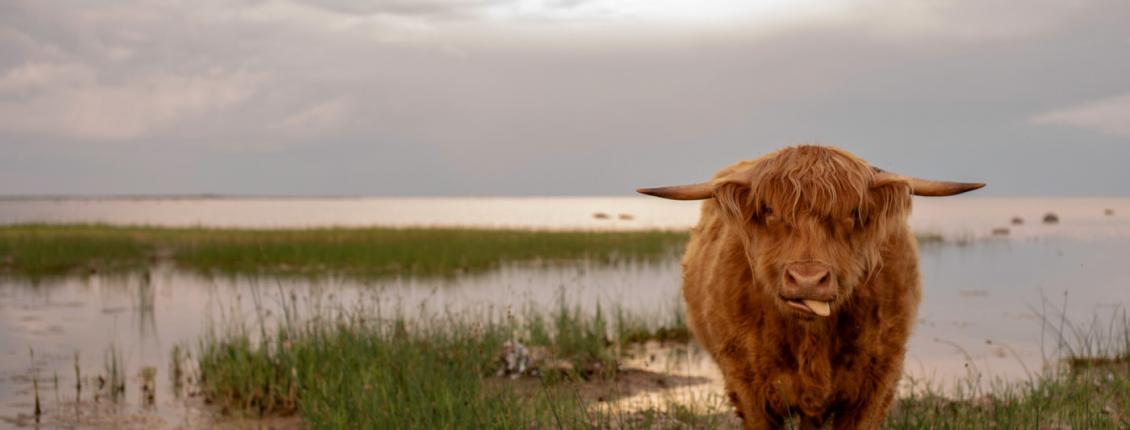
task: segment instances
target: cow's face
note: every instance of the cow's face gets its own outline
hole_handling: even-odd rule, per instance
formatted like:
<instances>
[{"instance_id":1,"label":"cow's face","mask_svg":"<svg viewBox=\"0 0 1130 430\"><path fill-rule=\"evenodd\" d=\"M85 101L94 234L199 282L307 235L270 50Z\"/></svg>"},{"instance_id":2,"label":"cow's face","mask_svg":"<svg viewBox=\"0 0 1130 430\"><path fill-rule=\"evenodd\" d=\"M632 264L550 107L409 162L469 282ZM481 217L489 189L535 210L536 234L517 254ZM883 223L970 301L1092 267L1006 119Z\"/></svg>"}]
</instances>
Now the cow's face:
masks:
<instances>
[{"instance_id":1,"label":"cow's face","mask_svg":"<svg viewBox=\"0 0 1130 430\"><path fill-rule=\"evenodd\" d=\"M881 250L894 234L908 234L906 224L911 195L940 196L957 194L979 188L984 184L927 181L884 172L843 150L817 145L786 148L753 161L740 163L723 171L711 182L685 186L643 189L642 193L680 200L714 198L728 225L729 234L740 238L753 276L753 289L770 296L782 313L807 320L828 317L852 298L853 292L881 267Z\"/></svg>"},{"instance_id":2,"label":"cow's face","mask_svg":"<svg viewBox=\"0 0 1130 430\"><path fill-rule=\"evenodd\" d=\"M856 288L881 264L881 248L891 234L906 230L905 219L909 211L910 193L905 183L874 186L877 172L863 161L841 151L819 147L802 147L781 151L749 167L745 174L736 174L716 185L714 193L727 218L732 233L740 236L753 277L755 288L776 303L781 312L804 319L826 318L851 297Z\"/></svg>"},{"instance_id":3,"label":"cow's face","mask_svg":"<svg viewBox=\"0 0 1130 430\"><path fill-rule=\"evenodd\" d=\"M733 227L731 231L740 232L754 281L753 287L766 294L777 304L781 312L804 319L826 317L851 298L853 292L881 263L881 246L893 231L890 224L904 225L902 220L866 215L869 211L863 207L849 208L841 213L818 213L807 211L791 214L780 214L782 202L759 202L749 217L729 220Z\"/></svg>"}]
</instances>

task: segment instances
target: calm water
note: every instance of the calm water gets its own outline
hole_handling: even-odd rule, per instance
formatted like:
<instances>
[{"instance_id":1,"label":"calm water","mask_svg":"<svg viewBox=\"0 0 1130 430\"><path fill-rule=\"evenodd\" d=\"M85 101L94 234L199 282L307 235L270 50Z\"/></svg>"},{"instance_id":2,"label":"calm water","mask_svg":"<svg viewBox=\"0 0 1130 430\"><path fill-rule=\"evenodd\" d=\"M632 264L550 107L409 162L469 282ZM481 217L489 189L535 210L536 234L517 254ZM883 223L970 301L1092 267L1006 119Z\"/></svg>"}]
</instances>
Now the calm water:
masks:
<instances>
[{"instance_id":1,"label":"calm water","mask_svg":"<svg viewBox=\"0 0 1130 430\"><path fill-rule=\"evenodd\" d=\"M574 229L684 229L694 225L698 216L698 202L679 202L647 197L537 197L521 198L408 198L238 199L234 198L212 199L181 198L173 199L0 199L0 224L36 222L97 222L117 224L144 224L164 226L287 227L336 226L463 226L501 228ZM917 230L968 238L988 236L994 227L1009 227L1010 218L1018 216L1024 220L1024 226L1012 226L1011 237L1022 238L1056 236L1080 239L1112 237L1130 238L1130 198L985 198L959 196L947 198L915 198L911 224ZM1043 225L1040 221L1047 212L1055 212L1063 221L1055 225ZM1115 216L1104 216L1104 209L1113 209ZM593 217L596 213L606 214L608 219ZM622 213L632 219L619 219Z\"/></svg>"},{"instance_id":2,"label":"calm water","mask_svg":"<svg viewBox=\"0 0 1130 430\"><path fill-rule=\"evenodd\" d=\"M586 307L618 305L633 313L671 314L679 287L679 266L675 259L657 264L616 266L585 264L554 268L507 267L493 272L453 279L391 279L364 284L346 279L306 280L209 278L164 267L126 276L74 277L36 283L15 279L0 279L0 427L20 423L19 416L33 412L32 377L38 379L45 412L60 415L91 412L73 407L75 352L85 375L105 373L107 350L117 348L129 378L125 402L114 406L122 415L136 415L150 427L208 423L197 407L179 399L170 382L170 352L174 345L193 345L211 322L274 320L281 297L295 297L306 310L366 302L373 309L438 312L504 312L532 304L549 308L561 294ZM906 365L909 376L947 386L975 371L987 378L1023 379L1028 371L1037 371L1056 350L1055 331L1044 329L1040 314L1085 324L1096 318L1105 323L1130 302L1130 272L1124 269L1130 253L1130 199L916 199L914 228L975 241L922 247L922 264L926 294ZM649 228L686 228L697 218L697 205L640 198L503 198L495 199L163 200L70 200L0 201L0 222L94 222L263 227L335 225L464 225L497 227L630 229ZM145 367L157 368L157 397L152 407L141 400L139 372ZM993 227L1007 226L1014 215L1025 218L1024 226L1011 226L1008 236L990 236ZM1059 214L1060 223L1046 226L1039 221L1048 210ZM595 212L608 213L610 220L592 218ZM94 390L82 392L87 404ZM632 219L617 219L620 213L632 214Z\"/></svg>"}]
</instances>

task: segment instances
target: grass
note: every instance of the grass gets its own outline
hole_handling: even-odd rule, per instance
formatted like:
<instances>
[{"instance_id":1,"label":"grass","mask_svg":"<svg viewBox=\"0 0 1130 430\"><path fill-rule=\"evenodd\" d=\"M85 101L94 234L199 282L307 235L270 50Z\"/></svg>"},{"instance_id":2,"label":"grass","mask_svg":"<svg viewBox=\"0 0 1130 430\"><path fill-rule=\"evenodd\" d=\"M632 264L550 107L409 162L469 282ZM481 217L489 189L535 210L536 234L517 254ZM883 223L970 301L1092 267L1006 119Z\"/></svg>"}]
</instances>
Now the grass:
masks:
<instances>
[{"instance_id":1,"label":"grass","mask_svg":"<svg viewBox=\"0 0 1130 430\"><path fill-rule=\"evenodd\" d=\"M1075 369L1059 373L1039 376L1022 384L998 388L991 393L977 395L967 392L955 397L938 393L918 394L898 400L884 427L891 429L1018 429L1022 428L1041 429L1124 429L1130 426L1130 370L1125 363L1098 368Z\"/></svg>"},{"instance_id":2,"label":"grass","mask_svg":"<svg viewBox=\"0 0 1130 430\"><path fill-rule=\"evenodd\" d=\"M726 416L724 412L703 405L632 413L593 410L574 386L584 381L616 378L618 357L625 344L611 336L615 331L601 310L586 312L562 300L557 308L545 313L530 307L519 315L444 315L426 319L392 316L388 318L361 310L316 316L301 322L291 316L269 330L260 324L258 331L237 323L203 338L197 363L205 397L229 412L256 415L300 413L308 427L315 429L360 428L466 428L470 429L557 428L653 428L657 422L670 422L695 427ZM543 363L559 361L570 363L563 367L543 367L534 384L511 384L511 379L499 376L505 365L500 353L508 341L519 341L531 350L540 349L550 356Z\"/></svg>"},{"instance_id":3,"label":"grass","mask_svg":"<svg viewBox=\"0 0 1130 430\"><path fill-rule=\"evenodd\" d=\"M672 302L672 308L667 312L662 312L658 315L645 316L629 314L619 307L615 313L615 317L617 338L626 344L640 343L653 340L663 342L686 343L692 341L692 335L686 320L683 302L681 297L676 297Z\"/></svg>"},{"instance_id":4,"label":"grass","mask_svg":"<svg viewBox=\"0 0 1130 430\"><path fill-rule=\"evenodd\" d=\"M1084 325L1066 319L1066 297L1063 310L1058 317L1044 317L1042 323L1054 341L1054 351L1046 371L1030 375L1027 381L1012 384L998 383L989 393L981 389L974 376L954 393L940 393L927 386L898 401L884 427L892 429L1001 429L1024 428L1055 429L1081 428L1092 429L1130 429L1130 320L1125 309L1115 313L1106 321L1094 319Z\"/></svg>"},{"instance_id":5,"label":"grass","mask_svg":"<svg viewBox=\"0 0 1130 430\"><path fill-rule=\"evenodd\" d=\"M686 332L680 308L667 315L638 316L616 308L610 313L599 307L587 313L563 300L548 312L528 307L515 314L454 315L414 318L363 310L316 316L301 322L290 316L269 330L261 323L257 331L241 324L203 339L197 361L205 397L232 413L251 415L300 414L308 427L318 429L355 428L738 428L728 405L721 397L669 400L655 407L630 411L613 408L593 397L589 383L620 378L619 362L634 342L669 338L663 333ZM1065 355L1053 361L1054 366L1020 383L1002 383L985 392L975 380L949 393L921 386L897 401L883 427L890 429L971 429L1054 428L1123 429L1130 425L1130 322L1124 313L1104 325L1078 326L1063 323L1051 329ZM543 372L515 380L499 376L504 363L499 353L514 339L533 350L539 348L569 366L543 368ZM615 393L603 393L602 400L615 399Z\"/></svg>"},{"instance_id":6,"label":"grass","mask_svg":"<svg viewBox=\"0 0 1130 430\"><path fill-rule=\"evenodd\" d=\"M89 270L116 270L139 267L146 262L146 257L154 251L128 232L120 229L85 225L23 225L0 227L0 267L6 271L33 276Z\"/></svg>"},{"instance_id":7,"label":"grass","mask_svg":"<svg viewBox=\"0 0 1130 430\"><path fill-rule=\"evenodd\" d=\"M161 259L169 259L182 268L209 273L235 275L256 275L441 276L488 270L509 263L551 263L581 260L604 262L621 261L652 261L676 255L687 240L686 232L656 231L629 232L545 231L430 228L324 228L277 230L194 228L123 227L103 225L37 225L0 226L0 265L6 273L36 277L84 272L123 270L142 268Z\"/></svg>"}]
</instances>

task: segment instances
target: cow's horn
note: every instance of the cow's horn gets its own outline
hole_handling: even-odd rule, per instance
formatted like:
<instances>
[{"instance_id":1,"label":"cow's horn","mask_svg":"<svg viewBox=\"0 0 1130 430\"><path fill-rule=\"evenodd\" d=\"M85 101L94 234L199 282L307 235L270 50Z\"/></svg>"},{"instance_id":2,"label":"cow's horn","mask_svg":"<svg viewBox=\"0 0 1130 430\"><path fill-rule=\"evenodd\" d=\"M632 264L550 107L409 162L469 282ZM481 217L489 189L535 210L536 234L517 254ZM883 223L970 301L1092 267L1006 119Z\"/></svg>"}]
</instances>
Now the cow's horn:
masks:
<instances>
[{"instance_id":1,"label":"cow's horn","mask_svg":"<svg viewBox=\"0 0 1130 430\"><path fill-rule=\"evenodd\" d=\"M875 168L876 174L871 188L874 188L896 183L905 183L909 185L911 190L911 194L921 196L949 196L963 193L984 187L985 183L968 183L937 181L905 176Z\"/></svg>"},{"instance_id":2,"label":"cow's horn","mask_svg":"<svg viewBox=\"0 0 1130 430\"><path fill-rule=\"evenodd\" d=\"M650 188L642 188L635 190L640 193L663 198L677 200L701 200L713 197L713 187L712 182L704 182L702 183L687 185Z\"/></svg>"}]
</instances>

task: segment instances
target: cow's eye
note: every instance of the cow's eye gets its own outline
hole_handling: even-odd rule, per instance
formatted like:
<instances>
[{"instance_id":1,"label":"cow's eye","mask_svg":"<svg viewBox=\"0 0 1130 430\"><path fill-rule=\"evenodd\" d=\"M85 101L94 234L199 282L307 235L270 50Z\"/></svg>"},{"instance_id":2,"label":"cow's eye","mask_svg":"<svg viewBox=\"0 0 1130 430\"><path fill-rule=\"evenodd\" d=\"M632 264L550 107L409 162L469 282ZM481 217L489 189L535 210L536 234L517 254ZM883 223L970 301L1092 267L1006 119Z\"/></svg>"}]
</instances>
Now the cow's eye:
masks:
<instances>
[{"instance_id":1,"label":"cow's eye","mask_svg":"<svg viewBox=\"0 0 1130 430\"><path fill-rule=\"evenodd\" d=\"M857 208L852 210L851 215L851 224L857 227L863 227L866 223L866 219L864 219L859 208Z\"/></svg>"},{"instance_id":2,"label":"cow's eye","mask_svg":"<svg viewBox=\"0 0 1130 430\"><path fill-rule=\"evenodd\" d=\"M762 204L760 212L760 218L765 222L771 222L776 220L777 218L774 212L772 207L766 204Z\"/></svg>"},{"instance_id":3,"label":"cow's eye","mask_svg":"<svg viewBox=\"0 0 1130 430\"><path fill-rule=\"evenodd\" d=\"M762 203L757 210L751 218L751 221L762 224L767 224L776 219L776 218L772 209L769 205Z\"/></svg>"}]
</instances>

